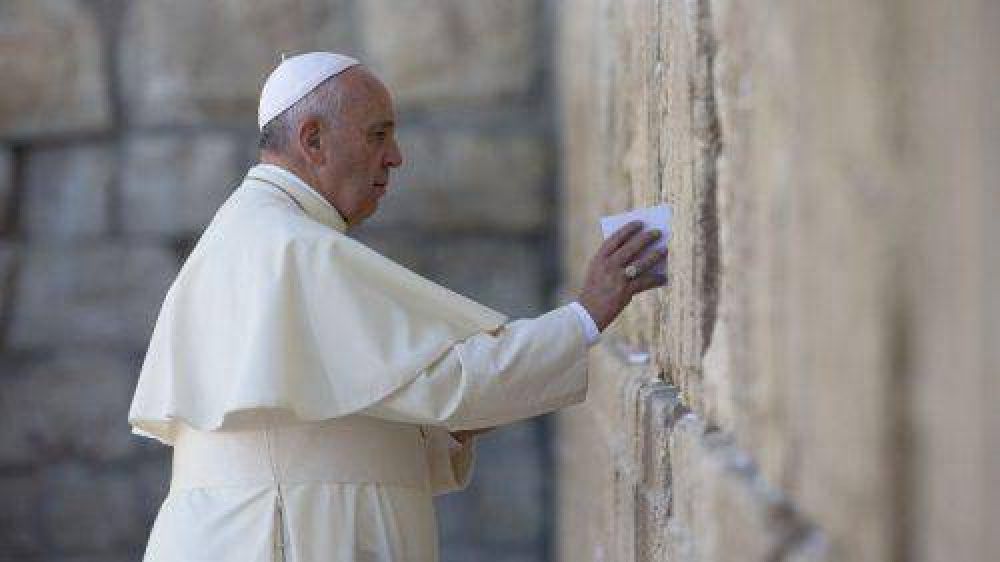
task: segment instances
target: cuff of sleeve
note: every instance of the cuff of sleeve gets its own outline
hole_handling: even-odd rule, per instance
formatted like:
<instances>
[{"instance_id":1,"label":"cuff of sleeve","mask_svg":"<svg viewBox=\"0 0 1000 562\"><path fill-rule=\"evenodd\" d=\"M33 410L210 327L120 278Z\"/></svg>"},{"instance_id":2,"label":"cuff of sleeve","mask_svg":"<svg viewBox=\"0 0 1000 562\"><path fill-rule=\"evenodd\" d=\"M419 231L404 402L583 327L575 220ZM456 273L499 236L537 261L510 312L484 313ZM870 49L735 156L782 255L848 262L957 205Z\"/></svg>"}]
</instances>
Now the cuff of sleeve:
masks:
<instances>
[{"instance_id":1,"label":"cuff of sleeve","mask_svg":"<svg viewBox=\"0 0 1000 562\"><path fill-rule=\"evenodd\" d=\"M569 305L576 313L584 330L585 338L588 346L592 346L600 340L600 331L593 319L584 307L578 301L572 301Z\"/></svg>"}]
</instances>

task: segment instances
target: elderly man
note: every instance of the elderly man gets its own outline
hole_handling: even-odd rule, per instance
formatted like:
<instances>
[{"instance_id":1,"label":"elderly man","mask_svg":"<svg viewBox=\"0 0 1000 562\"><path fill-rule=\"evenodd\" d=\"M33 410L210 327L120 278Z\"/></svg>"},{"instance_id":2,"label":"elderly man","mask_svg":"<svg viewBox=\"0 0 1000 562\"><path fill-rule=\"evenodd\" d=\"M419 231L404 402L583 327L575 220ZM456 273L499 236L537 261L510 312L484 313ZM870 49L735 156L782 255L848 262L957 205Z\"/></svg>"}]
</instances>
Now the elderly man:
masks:
<instances>
[{"instance_id":1,"label":"elderly man","mask_svg":"<svg viewBox=\"0 0 1000 562\"><path fill-rule=\"evenodd\" d=\"M407 270L345 235L345 231L374 213L389 184L391 170L402 164L390 95L380 81L354 59L330 53L311 53L284 60L266 81L260 100L261 160L217 212L169 290L157 320L129 414L133 432L173 445L171 487L158 513L145 553L146 562L241 562L262 561L435 560L439 554L432 495L464 487L469 480L477 432L583 401L587 387L587 349L637 292L663 285L665 278L650 271L666 254L646 251L656 237L632 223L609 238L593 257L579 300L535 318L514 321Z\"/></svg>"}]
</instances>

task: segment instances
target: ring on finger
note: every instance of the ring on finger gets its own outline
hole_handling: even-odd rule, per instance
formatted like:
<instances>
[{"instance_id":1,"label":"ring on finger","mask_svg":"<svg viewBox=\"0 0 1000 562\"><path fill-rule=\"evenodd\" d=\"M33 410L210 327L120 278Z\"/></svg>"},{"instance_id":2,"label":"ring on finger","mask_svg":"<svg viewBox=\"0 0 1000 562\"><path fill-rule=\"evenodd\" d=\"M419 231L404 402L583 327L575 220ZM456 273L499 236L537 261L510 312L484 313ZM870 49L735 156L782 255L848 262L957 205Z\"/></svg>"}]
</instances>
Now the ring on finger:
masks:
<instances>
[{"instance_id":1,"label":"ring on finger","mask_svg":"<svg viewBox=\"0 0 1000 562\"><path fill-rule=\"evenodd\" d=\"M638 277L641 271L638 265L633 263L624 268L624 272L627 279L632 280Z\"/></svg>"}]
</instances>

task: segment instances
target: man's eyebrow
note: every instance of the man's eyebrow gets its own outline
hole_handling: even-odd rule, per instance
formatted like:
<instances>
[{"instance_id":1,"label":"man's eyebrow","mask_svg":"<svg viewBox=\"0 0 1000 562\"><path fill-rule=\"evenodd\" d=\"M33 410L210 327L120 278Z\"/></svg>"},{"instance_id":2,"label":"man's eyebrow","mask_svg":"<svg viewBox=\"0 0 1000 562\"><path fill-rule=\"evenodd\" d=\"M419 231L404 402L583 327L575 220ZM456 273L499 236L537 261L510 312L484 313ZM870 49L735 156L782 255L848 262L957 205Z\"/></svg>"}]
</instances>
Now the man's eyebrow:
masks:
<instances>
[{"instance_id":1,"label":"man's eyebrow","mask_svg":"<svg viewBox=\"0 0 1000 562\"><path fill-rule=\"evenodd\" d=\"M374 124L370 127L373 129L380 128L392 128L395 124L393 120L386 120Z\"/></svg>"}]
</instances>

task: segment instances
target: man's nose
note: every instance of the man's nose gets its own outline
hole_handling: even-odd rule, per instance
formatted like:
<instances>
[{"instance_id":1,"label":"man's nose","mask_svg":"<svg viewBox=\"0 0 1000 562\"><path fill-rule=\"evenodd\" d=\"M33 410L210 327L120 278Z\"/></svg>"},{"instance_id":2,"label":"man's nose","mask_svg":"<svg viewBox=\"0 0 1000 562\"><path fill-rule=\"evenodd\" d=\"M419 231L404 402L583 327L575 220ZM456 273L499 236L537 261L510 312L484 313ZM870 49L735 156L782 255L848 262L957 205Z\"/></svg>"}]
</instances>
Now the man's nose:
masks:
<instances>
[{"instance_id":1,"label":"man's nose","mask_svg":"<svg viewBox=\"0 0 1000 562\"><path fill-rule=\"evenodd\" d=\"M393 168L401 166L403 162L401 151L397 142L394 140L390 149L387 154L385 165Z\"/></svg>"}]
</instances>

